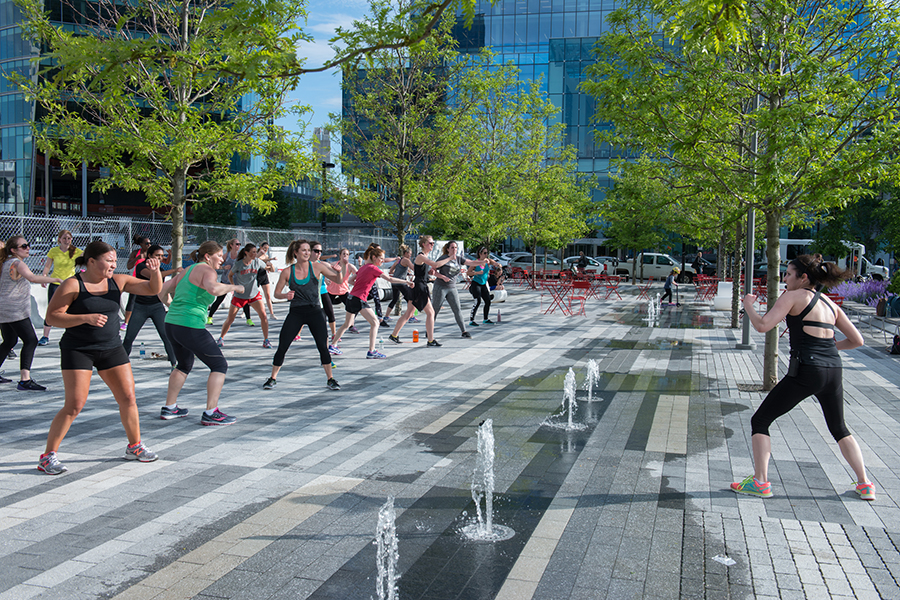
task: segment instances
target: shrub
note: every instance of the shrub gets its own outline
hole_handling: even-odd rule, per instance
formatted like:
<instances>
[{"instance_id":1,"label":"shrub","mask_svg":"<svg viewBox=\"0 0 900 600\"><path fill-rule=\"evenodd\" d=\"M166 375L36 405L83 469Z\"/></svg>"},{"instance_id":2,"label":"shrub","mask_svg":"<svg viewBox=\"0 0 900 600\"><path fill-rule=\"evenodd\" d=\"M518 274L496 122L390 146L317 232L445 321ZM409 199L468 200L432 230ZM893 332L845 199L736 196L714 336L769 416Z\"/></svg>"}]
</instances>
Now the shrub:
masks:
<instances>
[{"instance_id":1,"label":"shrub","mask_svg":"<svg viewBox=\"0 0 900 600\"><path fill-rule=\"evenodd\" d=\"M880 298L887 297L888 293L888 282L870 280L861 282L846 282L832 288L829 291L837 294L850 301L867 304L872 306L876 305Z\"/></svg>"}]
</instances>

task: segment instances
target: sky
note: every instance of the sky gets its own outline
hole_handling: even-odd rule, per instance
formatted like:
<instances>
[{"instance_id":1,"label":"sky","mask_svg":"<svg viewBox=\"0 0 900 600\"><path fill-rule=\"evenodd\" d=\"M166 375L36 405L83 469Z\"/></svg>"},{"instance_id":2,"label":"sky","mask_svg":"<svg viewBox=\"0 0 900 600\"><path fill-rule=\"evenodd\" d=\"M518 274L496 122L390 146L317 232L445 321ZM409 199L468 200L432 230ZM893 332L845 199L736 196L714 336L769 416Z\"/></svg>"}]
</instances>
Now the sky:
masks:
<instances>
[{"instance_id":1,"label":"sky","mask_svg":"<svg viewBox=\"0 0 900 600\"><path fill-rule=\"evenodd\" d=\"M333 51L327 44L337 27L351 28L353 20L362 18L369 10L368 0L309 0L308 13L305 26L299 24L305 32L315 38L315 42L301 44L298 48L298 55L307 57L307 67L319 67L334 55ZM305 75L301 78L299 87L290 98L292 102L309 106L312 110L304 114L301 119L306 125L307 136L311 136L314 127L320 127L329 123L329 113L341 113L341 76L339 70L334 69L326 72ZM280 125L292 131L300 131L296 116L279 121ZM332 152L336 152L336 146L332 141Z\"/></svg>"}]
</instances>

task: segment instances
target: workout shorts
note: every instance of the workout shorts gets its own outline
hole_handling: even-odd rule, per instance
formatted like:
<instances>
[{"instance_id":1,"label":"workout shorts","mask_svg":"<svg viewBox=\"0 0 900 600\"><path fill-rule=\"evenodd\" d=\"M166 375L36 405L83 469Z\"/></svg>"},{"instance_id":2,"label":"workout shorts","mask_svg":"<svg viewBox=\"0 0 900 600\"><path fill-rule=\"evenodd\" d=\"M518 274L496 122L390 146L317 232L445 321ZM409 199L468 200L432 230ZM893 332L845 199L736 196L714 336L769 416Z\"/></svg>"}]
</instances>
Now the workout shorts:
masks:
<instances>
[{"instance_id":1,"label":"workout shorts","mask_svg":"<svg viewBox=\"0 0 900 600\"><path fill-rule=\"evenodd\" d=\"M83 370L92 371L95 367L98 372L117 367L130 362L128 355L121 344L114 348L103 350L83 350L61 349L61 370Z\"/></svg>"},{"instance_id":2,"label":"workout shorts","mask_svg":"<svg viewBox=\"0 0 900 600\"><path fill-rule=\"evenodd\" d=\"M231 300L231 305L241 309L245 306L257 301L261 301L262 297L259 292L255 297L249 299L245 299L239 298L233 296Z\"/></svg>"},{"instance_id":3,"label":"workout shorts","mask_svg":"<svg viewBox=\"0 0 900 600\"><path fill-rule=\"evenodd\" d=\"M361 310L370 308L368 304L364 301L352 295L348 295L345 301L345 306L348 313L354 314L358 314Z\"/></svg>"}]
</instances>

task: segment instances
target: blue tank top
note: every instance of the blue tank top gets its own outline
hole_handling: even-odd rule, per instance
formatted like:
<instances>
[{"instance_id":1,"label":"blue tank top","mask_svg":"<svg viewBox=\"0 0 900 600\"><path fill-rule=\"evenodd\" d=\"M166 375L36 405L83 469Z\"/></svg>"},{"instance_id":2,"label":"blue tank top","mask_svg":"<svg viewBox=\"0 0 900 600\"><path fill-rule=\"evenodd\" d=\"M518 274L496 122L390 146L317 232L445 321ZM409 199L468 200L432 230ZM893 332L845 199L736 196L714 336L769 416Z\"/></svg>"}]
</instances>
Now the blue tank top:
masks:
<instances>
[{"instance_id":1,"label":"blue tank top","mask_svg":"<svg viewBox=\"0 0 900 600\"><path fill-rule=\"evenodd\" d=\"M296 264L291 265L291 273L289 279L289 289L295 293L290 303L291 307L298 306L320 306L320 302L319 283L313 271L312 263L309 263L307 276L302 280L298 280L296 276Z\"/></svg>"},{"instance_id":2,"label":"blue tank top","mask_svg":"<svg viewBox=\"0 0 900 600\"><path fill-rule=\"evenodd\" d=\"M477 266L473 268L475 272L472 278L474 282L484 286L487 282L487 279L489 270L487 265L482 266Z\"/></svg>"}]
</instances>

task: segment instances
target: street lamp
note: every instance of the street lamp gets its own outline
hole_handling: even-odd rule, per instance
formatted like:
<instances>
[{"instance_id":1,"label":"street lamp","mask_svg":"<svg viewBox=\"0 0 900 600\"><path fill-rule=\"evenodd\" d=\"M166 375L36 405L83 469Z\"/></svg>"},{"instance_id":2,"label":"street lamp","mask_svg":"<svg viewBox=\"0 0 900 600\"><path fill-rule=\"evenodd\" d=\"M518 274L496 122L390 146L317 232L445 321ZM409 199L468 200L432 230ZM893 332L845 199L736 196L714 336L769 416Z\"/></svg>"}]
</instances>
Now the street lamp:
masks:
<instances>
[{"instance_id":1,"label":"street lamp","mask_svg":"<svg viewBox=\"0 0 900 600\"><path fill-rule=\"evenodd\" d=\"M327 184L327 169L335 168L335 164L325 161L321 161L322 171L321 205L324 210L327 200L326 192ZM321 224L323 235L326 231L327 227L327 222L326 213L322 209L322 217Z\"/></svg>"}]
</instances>

